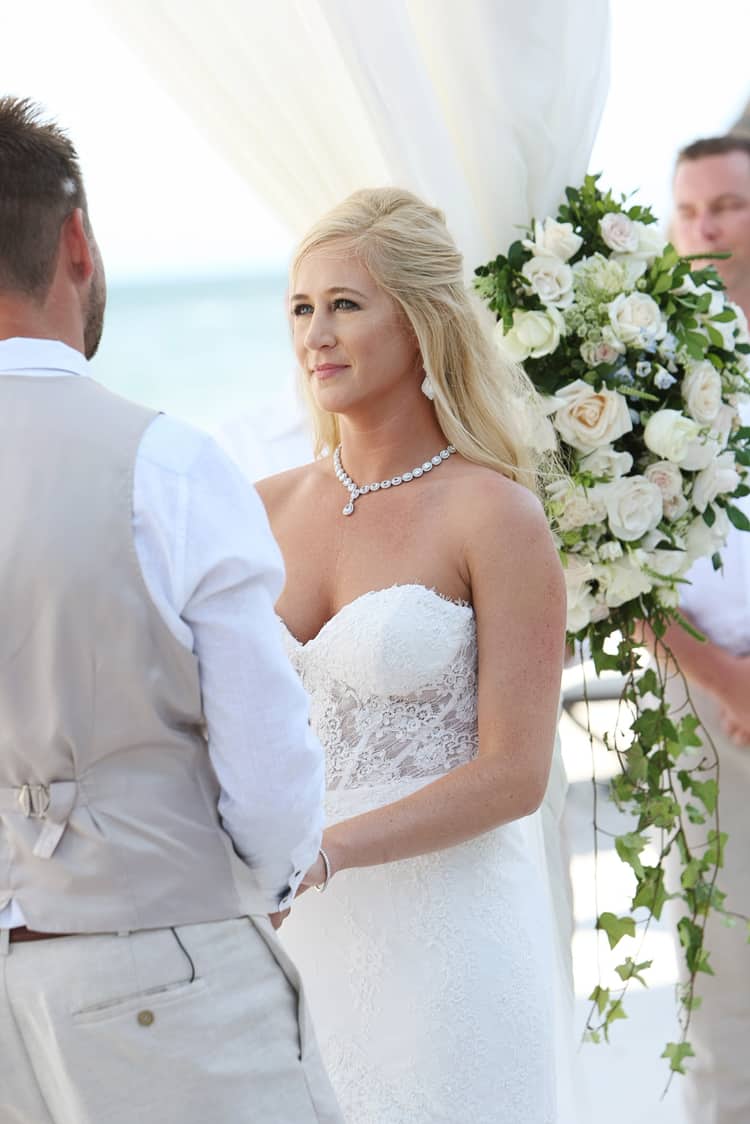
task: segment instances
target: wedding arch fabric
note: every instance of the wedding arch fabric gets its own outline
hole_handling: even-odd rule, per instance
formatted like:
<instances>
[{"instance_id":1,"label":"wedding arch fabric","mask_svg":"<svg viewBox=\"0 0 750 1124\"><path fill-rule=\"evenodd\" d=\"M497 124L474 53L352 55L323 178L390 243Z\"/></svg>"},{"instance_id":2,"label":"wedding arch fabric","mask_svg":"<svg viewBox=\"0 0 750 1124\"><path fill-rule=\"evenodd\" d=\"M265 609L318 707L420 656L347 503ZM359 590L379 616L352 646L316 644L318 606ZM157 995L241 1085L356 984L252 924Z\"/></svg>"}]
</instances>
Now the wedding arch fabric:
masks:
<instances>
[{"instance_id":1,"label":"wedding arch fabric","mask_svg":"<svg viewBox=\"0 0 750 1124\"><path fill-rule=\"evenodd\" d=\"M585 172L606 93L608 74L608 0L335 0L95 0L98 13L106 13L214 145L296 236L339 200L357 188L391 183L407 187L441 207L466 261L468 272L511 242L532 214L542 217L556 207L563 187L580 179Z\"/></svg>"}]
</instances>

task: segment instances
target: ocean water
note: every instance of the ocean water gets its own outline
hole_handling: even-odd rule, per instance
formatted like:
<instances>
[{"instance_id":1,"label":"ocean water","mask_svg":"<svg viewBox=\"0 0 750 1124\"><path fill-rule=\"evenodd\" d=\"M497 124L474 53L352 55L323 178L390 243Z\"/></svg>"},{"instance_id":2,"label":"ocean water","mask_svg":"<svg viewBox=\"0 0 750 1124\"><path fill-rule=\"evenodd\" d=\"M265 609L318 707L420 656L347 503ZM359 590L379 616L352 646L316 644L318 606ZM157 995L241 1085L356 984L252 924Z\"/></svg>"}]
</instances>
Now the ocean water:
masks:
<instances>
[{"instance_id":1,"label":"ocean water","mask_svg":"<svg viewBox=\"0 0 750 1124\"><path fill-rule=\"evenodd\" d=\"M290 378L294 365L286 312L286 278L282 275L118 284L110 284L102 344L93 362L93 374L100 382L120 394L212 430L275 395Z\"/></svg>"}]
</instances>

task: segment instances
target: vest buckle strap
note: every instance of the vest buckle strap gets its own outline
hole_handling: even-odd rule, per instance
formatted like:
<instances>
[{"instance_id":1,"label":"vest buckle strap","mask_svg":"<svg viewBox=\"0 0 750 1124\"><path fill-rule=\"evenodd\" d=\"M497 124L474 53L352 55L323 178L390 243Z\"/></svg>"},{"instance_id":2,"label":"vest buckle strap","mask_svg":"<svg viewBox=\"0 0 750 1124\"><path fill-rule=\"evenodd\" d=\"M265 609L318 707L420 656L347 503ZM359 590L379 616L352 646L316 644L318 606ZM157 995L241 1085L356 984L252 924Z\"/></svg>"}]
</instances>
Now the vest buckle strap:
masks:
<instances>
[{"instance_id":1,"label":"vest buckle strap","mask_svg":"<svg viewBox=\"0 0 750 1124\"><path fill-rule=\"evenodd\" d=\"M49 787L43 784L24 784L18 790L18 802L25 817L43 819L49 810L51 799Z\"/></svg>"}]
</instances>

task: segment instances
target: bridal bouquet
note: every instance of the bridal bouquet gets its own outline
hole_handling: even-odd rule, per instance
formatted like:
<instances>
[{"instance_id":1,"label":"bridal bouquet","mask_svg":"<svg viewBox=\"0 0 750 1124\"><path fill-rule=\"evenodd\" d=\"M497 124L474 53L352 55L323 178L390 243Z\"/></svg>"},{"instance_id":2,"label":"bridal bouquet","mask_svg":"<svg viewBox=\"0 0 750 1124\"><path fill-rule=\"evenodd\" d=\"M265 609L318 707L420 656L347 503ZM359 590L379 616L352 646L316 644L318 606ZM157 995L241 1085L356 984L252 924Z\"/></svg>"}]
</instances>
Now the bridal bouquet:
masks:
<instances>
[{"instance_id":1,"label":"bridal bouquet","mask_svg":"<svg viewBox=\"0 0 750 1124\"><path fill-rule=\"evenodd\" d=\"M679 760L687 748L701 746L696 715L672 716L664 692L671 654L661 638L672 619L690 628L678 612L679 586L696 558L710 556L717 568L730 524L750 531L750 522L733 501L750 492L745 480L750 459L750 430L739 423L738 402L750 389L750 339L743 311L727 299L714 267L693 270L659 234L652 212L602 192L590 175L579 189L569 188L556 217L533 222L527 236L477 271L476 287L497 317L497 344L512 359L520 362L543 397L567 473L547 485L547 509L566 573L569 640L587 643L597 672L615 669L627 678L623 697L634 713L632 745L616 745L622 771L612 784L615 801L636 814L636 828L616 839L617 854L633 868L637 887L630 917L602 914L597 921L613 948L624 935L634 935L638 918L659 917L665 900L664 857L676 846L683 864L682 893L686 914L678 927L690 977L684 992L683 1030L687 1028L696 972L711 971L702 939L708 910L722 907L716 881L724 839L716 829L708 832L709 847L693 855L681 826L683 814L702 822L716 813L715 757L688 770ZM589 1028L594 1039L622 1014L622 996L599 986L591 996L601 1021ZM643 620L651 627L659 658L644 672L638 643ZM665 1051L675 1071L692 1051L684 1035ZM624 988L645 968L628 957L617 969ZM655 835L662 840L658 861L648 866L643 853Z\"/></svg>"}]
</instances>

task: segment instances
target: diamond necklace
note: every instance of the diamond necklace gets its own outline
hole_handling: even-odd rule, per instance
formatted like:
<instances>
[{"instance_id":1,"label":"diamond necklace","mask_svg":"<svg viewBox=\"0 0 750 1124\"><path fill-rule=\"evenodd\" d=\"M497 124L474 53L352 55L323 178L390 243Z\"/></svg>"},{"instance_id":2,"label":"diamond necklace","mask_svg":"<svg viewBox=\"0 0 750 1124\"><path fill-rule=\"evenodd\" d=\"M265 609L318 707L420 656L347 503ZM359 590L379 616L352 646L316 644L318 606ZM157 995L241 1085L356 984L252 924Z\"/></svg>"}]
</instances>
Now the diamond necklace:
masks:
<instances>
[{"instance_id":1,"label":"diamond necklace","mask_svg":"<svg viewBox=\"0 0 750 1124\"><path fill-rule=\"evenodd\" d=\"M333 459L335 474L341 483L350 493L349 501L342 510L343 515L348 516L353 514L355 501L362 495L398 486L419 478L441 464L457 451L451 443L438 454L407 472L382 481L363 485L356 484L343 468L341 461L341 444L334 450Z\"/></svg>"}]
</instances>

